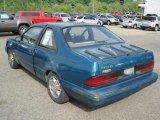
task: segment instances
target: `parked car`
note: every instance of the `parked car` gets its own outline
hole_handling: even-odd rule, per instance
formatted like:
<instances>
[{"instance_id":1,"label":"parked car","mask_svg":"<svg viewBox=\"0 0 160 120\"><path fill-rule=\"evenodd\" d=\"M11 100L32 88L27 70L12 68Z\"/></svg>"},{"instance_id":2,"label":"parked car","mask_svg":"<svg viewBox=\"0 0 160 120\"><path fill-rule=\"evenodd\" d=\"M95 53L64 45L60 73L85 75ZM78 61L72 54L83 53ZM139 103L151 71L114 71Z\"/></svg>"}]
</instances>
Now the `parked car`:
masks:
<instances>
[{"instance_id":1,"label":"parked car","mask_svg":"<svg viewBox=\"0 0 160 120\"><path fill-rule=\"evenodd\" d=\"M123 13L119 11L115 11L111 12L112 15L116 15L121 16L123 15Z\"/></svg>"},{"instance_id":2,"label":"parked car","mask_svg":"<svg viewBox=\"0 0 160 120\"><path fill-rule=\"evenodd\" d=\"M5 49L8 55L9 63L12 69L17 69L20 65L47 83L48 91L51 98L57 103L64 103L68 101L70 97L78 100L86 104L97 107L102 106L123 98L153 83L157 80L158 76L153 70L154 66L154 57L152 52L133 45L128 44L114 34L105 27L103 26L80 23L73 23L75 22L67 23L60 22L58 23L50 23L36 24L32 26L20 37L15 38L11 38L7 40Z\"/></svg>"},{"instance_id":3,"label":"parked car","mask_svg":"<svg viewBox=\"0 0 160 120\"><path fill-rule=\"evenodd\" d=\"M18 13L18 17L21 18L23 18L31 20L33 24L45 22L59 22L63 20L59 17L54 16L50 16L52 15L48 13L43 11L19 11Z\"/></svg>"},{"instance_id":4,"label":"parked car","mask_svg":"<svg viewBox=\"0 0 160 120\"><path fill-rule=\"evenodd\" d=\"M136 17L136 12L131 12L133 11L129 12L124 12L124 16L129 17L129 18Z\"/></svg>"},{"instance_id":5,"label":"parked car","mask_svg":"<svg viewBox=\"0 0 160 120\"><path fill-rule=\"evenodd\" d=\"M107 24L108 21L107 16L102 14L103 15L99 15L100 19L103 23L103 24Z\"/></svg>"},{"instance_id":6,"label":"parked car","mask_svg":"<svg viewBox=\"0 0 160 120\"><path fill-rule=\"evenodd\" d=\"M108 15L106 16L107 18L107 25L109 25L113 24L118 25L119 24L119 20L112 15Z\"/></svg>"},{"instance_id":7,"label":"parked car","mask_svg":"<svg viewBox=\"0 0 160 120\"><path fill-rule=\"evenodd\" d=\"M142 19L138 18L131 18L124 20L122 23L122 25L124 28L131 27L135 29L140 28L142 23Z\"/></svg>"},{"instance_id":8,"label":"parked car","mask_svg":"<svg viewBox=\"0 0 160 120\"><path fill-rule=\"evenodd\" d=\"M71 17L68 13L54 13L51 15L61 17L63 22L68 22Z\"/></svg>"},{"instance_id":9,"label":"parked car","mask_svg":"<svg viewBox=\"0 0 160 120\"><path fill-rule=\"evenodd\" d=\"M155 30L153 31L158 31L160 28L160 17L156 16L144 16L143 19L141 27L142 30L144 30L148 28Z\"/></svg>"},{"instance_id":10,"label":"parked car","mask_svg":"<svg viewBox=\"0 0 160 120\"><path fill-rule=\"evenodd\" d=\"M21 34L33 23L29 20L25 19L21 19L17 18L14 16L6 12L0 12L0 32L11 32L15 34Z\"/></svg>"},{"instance_id":11,"label":"parked car","mask_svg":"<svg viewBox=\"0 0 160 120\"><path fill-rule=\"evenodd\" d=\"M89 15L87 16L79 16L77 17L75 22L87 23L94 24L103 25L103 22L100 20L93 17Z\"/></svg>"},{"instance_id":12,"label":"parked car","mask_svg":"<svg viewBox=\"0 0 160 120\"><path fill-rule=\"evenodd\" d=\"M113 15L114 17L118 19L120 23L121 23L128 18L124 17L126 16L117 15Z\"/></svg>"}]
</instances>

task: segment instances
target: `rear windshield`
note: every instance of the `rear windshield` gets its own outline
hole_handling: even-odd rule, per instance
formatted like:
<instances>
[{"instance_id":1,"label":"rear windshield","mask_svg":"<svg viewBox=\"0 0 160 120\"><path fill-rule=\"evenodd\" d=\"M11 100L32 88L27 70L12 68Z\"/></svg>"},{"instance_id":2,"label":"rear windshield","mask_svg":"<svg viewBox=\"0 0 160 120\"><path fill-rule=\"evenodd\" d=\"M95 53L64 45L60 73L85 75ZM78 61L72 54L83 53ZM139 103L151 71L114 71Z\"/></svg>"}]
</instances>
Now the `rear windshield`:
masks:
<instances>
[{"instance_id":1,"label":"rear windshield","mask_svg":"<svg viewBox=\"0 0 160 120\"><path fill-rule=\"evenodd\" d=\"M146 20L156 20L156 17L147 17L147 16L142 19Z\"/></svg>"},{"instance_id":2,"label":"rear windshield","mask_svg":"<svg viewBox=\"0 0 160 120\"><path fill-rule=\"evenodd\" d=\"M22 16L40 16L40 13L38 12L22 12Z\"/></svg>"},{"instance_id":3,"label":"rear windshield","mask_svg":"<svg viewBox=\"0 0 160 120\"><path fill-rule=\"evenodd\" d=\"M69 47L73 48L80 47L89 46L91 45L106 44L114 43L125 42L122 40L114 34L104 27L100 26L88 26L90 25L86 26L68 27L63 29L63 33L65 37L66 41L69 46Z\"/></svg>"},{"instance_id":4,"label":"rear windshield","mask_svg":"<svg viewBox=\"0 0 160 120\"><path fill-rule=\"evenodd\" d=\"M114 16L108 16L108 18L114 18Z\"/></svg>"},{"instance_id":5,"label":"rear windshield","mask_svg":"<svg viewBox=\"0 0 160 120\"><path fill-rule=\"evenodd\" d=\"M61 14L61 17L70 17L70 15L68 14Z\"/></svg>"}]
</instances>

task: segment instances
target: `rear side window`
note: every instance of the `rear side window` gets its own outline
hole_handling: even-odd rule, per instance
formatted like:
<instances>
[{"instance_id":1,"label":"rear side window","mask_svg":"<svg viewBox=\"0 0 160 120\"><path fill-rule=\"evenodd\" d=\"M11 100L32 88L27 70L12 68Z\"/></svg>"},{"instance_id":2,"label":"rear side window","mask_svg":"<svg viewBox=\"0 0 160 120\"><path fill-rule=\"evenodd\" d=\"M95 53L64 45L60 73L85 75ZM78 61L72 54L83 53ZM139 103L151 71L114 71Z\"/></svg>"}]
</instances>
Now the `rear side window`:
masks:
<instances>
[{"instance_id":1,"label":"rear side window","mask_svg":"<svg viewBox=\"0 0 160 120\"><path fill-rule=\"evenodd\" d=\"M40 27L34 27L30 28L26 33L24 33L22 40L23 42L34 45L34 43L35 45L37 41L40 34L42 30L42 28Z\"/></svg>"},{"instance_id":2,"label":"rear side window","mask_svg":"<svg viewBox=\"0 0 160 120\"><path fill-rule=\"evenodd\" d=\"M40 13L38 12L22 12L22 16L40 16Z\"/></svg>"},{"instance_id":3,"label":"rear side window","mask_svg":"<svg viewBox=\"0 0 160 120\"><path fill-rule=\"evenodd\" d=\"M147 17L147 16L142 19L146 20L156 20L156 17Z\"/></svg>"},{"instance_id":4,"label":"rear side window","mask_svg":"<svg viewBox=\"0 0 160 120\"><path fill-rule=\"evenodd\" d=\"M84 16L81 16L77 17L77 19L82 19L83 17Z\"/></svg>"},{"instance_id":5,"label":"rear side window","mask_svg":"<svg viewBox=\"0 0 160 120\"><path fill-rule=\"evenodd\" d=\"M51 49L56 49L56 44L55 37L54 33L52 29L48 28L45 32L41 40L40 45L40 46Z\"/></svg>"},{"instance_id":6,"label":"rear side window","mask_svg":"<svg viewBox=\"0 0 160 120\"><path fill-rule=\"evenodd\" d=\"M0 19L3 20L9 20L10 19L10 15L9 15L5 13L1 13L0 15Z\"/></svg>"}]
</instances>

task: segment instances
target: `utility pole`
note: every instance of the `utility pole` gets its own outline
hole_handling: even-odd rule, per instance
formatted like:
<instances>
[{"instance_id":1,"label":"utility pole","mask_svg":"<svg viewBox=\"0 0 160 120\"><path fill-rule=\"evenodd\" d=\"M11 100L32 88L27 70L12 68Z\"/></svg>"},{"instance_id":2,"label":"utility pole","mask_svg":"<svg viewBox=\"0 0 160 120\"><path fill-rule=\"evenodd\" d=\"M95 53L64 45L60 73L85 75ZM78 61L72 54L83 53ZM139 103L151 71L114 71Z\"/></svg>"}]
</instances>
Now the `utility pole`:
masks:
<instances>
[{"instance_id":1,"label":"utility pole","mask_svg":"<svg viewBox=\"0 0 160 120\"><path fill-rule=\"evenodd\" d=\"M41 1L41 11L42 9L42 0Z\"/></svg>"},{"instance_id":2,"label":"utility pole","mask_svg":"<svg viewBox=\"0 0 160 120\"><path fill-rule=\"evenodd\" d=\"M94 14L95 10L95 0L92 1L93 4L92 9L93 7L93 11L92 11Z\"/></svg>"},{"instance_id":3,"label":"utility pole","mask_svg":"<svg viewBox=\"0 0 160 120\"><path fill-rule=\"evenodd\" d=\"M5 10L5 0L4 1L4 12Z\"/></svg>"}]
</instances>

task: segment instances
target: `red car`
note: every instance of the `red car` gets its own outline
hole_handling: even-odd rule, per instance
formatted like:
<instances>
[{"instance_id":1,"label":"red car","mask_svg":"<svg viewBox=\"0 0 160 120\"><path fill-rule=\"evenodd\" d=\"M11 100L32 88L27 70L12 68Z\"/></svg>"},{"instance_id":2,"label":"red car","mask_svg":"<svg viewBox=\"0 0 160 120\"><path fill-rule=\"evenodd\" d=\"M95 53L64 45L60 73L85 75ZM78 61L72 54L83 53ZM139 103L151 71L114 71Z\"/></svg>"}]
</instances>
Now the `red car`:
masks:
<instances>
[{"instance_id":1,"label":"red car","mask_svg":"<svg viewBox=\"0 0 160 120\"><path fill-rule=\"evenodd\" d=\"M110 14L117 15L123 15L123 13L119 11L114 11Z\"/></svg>"},{"instance_id":2,"label":"red car","mask_svg":"<svg viewBox=\"0 0 160 120\"><path fill-rule=\"evenodd\" d=\"M62 21L62 18L55 16L50 15L50 14L43 11L19 11L18 17L21 18L23 18L31 20L33 24L45 22L55 22Z\"/></svg>"}]
</instances>

